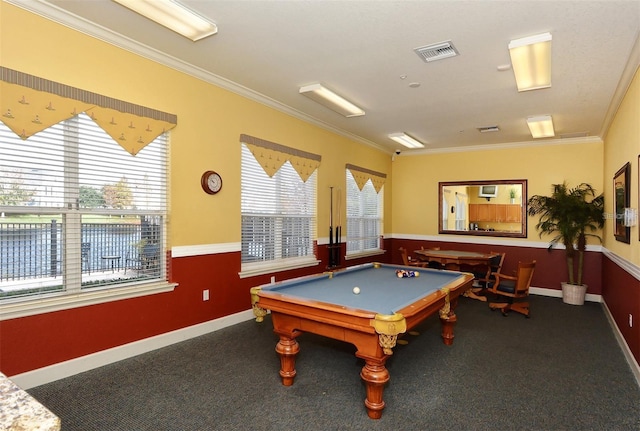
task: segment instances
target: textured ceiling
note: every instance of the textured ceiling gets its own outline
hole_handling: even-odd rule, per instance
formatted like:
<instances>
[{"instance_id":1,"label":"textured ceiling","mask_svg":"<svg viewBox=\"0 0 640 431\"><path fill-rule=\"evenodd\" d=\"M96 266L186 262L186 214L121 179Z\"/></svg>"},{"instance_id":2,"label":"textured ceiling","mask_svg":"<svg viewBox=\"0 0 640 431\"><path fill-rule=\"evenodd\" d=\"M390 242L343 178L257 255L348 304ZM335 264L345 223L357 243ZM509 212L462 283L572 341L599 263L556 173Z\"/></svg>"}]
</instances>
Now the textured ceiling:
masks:
<instances>
[{"instance_id":1,"label":"textured ceiling","mask_svg":"<svg viewBox=\"0 0 640 431\"><path fill-rule=\"evenodd\" d=\"M625 70L640 30L640 1L235 1L183 0L188 6L217 23L219 33L194 43L109 0L8 0L13 3L198 76L378 148L391 152L399 146L386 136L390 133L404 131L425 142L427 149L457 150L478 146L533 142L525 121L530 115L552 114L558 139L566 139L576 134L600 137L629 77ZM510 40L545 32L552 33L552 88L518 93L512 70L498 71L498 66L510 63L507 46ZM345 118L297 93L300 86L321 82L365 109L366 116ZM450 40L461 55L425 64L413 48ZM477 128L498 125L499 132L480 134Z\"/></svg>"}]
</instances>

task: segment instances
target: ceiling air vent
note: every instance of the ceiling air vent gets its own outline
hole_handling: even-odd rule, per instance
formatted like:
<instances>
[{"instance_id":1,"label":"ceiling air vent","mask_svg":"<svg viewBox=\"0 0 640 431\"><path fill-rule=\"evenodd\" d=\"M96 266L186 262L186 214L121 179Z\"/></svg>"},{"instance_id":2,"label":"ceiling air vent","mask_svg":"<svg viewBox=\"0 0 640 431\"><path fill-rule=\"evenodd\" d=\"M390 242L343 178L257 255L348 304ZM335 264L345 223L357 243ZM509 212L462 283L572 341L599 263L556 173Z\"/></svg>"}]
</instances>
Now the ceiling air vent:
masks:
<instances>
[{"instance_id":1,"label":"ceiling air vent","mask_svg":"<svg viewBox=\"0 0 640 431\"><path fill-rule=\"evenodd\" d=\"M499 131L499 127L497 126L489 126L485 127L479 127L478 130L480 133L497 132Z\"/></svg>"},{"instance_id":2,"label":"ceiling air vent","mask_svg":"<svg viewBox=\"0 0 640 431\"><path fill-rule=\"evenodd\" d=\"M452 57L459 55L458 51L456 49L450 41L443 42L413 49L424 62L430 62L447 58Z\"/></svg>"},{"instance_id":3,"label":"ceiling air vent","mask_svg":"<svg viewBox=\"0 0 640 431\"><path fill-rule=\"evenodd\" d=\"M560 137L560 139L564 139L577 138L585 137L589 136L588 132L577 132L575 133L561 134Z\"/></svg>"}]
</instances>

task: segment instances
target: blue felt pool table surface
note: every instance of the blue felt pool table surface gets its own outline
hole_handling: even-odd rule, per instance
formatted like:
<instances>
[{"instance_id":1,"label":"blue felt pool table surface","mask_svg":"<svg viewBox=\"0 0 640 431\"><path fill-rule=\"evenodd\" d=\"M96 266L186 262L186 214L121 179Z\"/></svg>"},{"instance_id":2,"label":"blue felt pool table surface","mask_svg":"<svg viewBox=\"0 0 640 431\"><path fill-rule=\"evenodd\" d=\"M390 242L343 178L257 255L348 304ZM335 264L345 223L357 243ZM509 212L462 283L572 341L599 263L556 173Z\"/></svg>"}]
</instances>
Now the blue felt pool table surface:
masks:
<instances>
[{"instance_id":1,"label":"blue felt pool table surface","mask_svg":"<svg viewBox=\"0 0 640 431\"><path fill-rule=\"evenodd\" d=\"M464 276L460 272L450 271L434 270L426 268L409 268L401 266L381 264L365 264L330 273L320 274L263 286L262 290L302 299L332 304L343 307L371 311L382 314L393 314L422 298L436 292L451 283ZM395 272L400 269L420 272L418 277L398 278ZM353 287L359 287L360 294L353 294Z\"/></svg>"}]
</instances>

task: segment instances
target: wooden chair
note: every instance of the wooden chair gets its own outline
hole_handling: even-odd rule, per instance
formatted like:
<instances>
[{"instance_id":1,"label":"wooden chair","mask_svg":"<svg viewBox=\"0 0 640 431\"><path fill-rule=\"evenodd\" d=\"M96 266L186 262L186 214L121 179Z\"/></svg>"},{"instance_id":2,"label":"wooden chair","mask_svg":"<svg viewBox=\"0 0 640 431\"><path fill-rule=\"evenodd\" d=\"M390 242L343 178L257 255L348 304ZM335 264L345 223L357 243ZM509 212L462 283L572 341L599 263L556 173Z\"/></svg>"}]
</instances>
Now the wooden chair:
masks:
<instances>
[{"instance_id":1,"label":"wooden chair","mask_svg":"<svg viewBox=\"0 0 640 431\"><path fill-rule=\"evenodd\" d=\"M506 253L490 252L497 255L490 259L487 266L483 266L481 271L476 269L471 271L476 277L476 285L483 289L487 289L490 284L494 284L496 279L495 274L500 273L502 268Z\"/></svg>"},{"instance_id":2,"label":"wooden chair","mask_svg":"<svg viewBox=\"0 0 640 431\"><path fill-rule=\"evenodd\" d=\"M490 302L489 306L492 310L499 309L505 317L509 311L515 311L529 318L529 304L528 300L529 290L536 262L535 260L531 262L519 262L515 276L509 276L499 272L495 274L495 282L489 284L489 292L503 299L503 302Z\"/></svg>"},{"instance_id":3,"label":"wooden chair","mask_svg":"<svg viewBox=\"0 0 640 431\"><path fill-rule=\"evenodd\" d=\"M418 260L409 260L408 253L406 249L402 247L399 248L402 257L403 265L408 266L422 267L423 268L427 267L427 262L423 262Z\"/></svg>"}]
</instances>

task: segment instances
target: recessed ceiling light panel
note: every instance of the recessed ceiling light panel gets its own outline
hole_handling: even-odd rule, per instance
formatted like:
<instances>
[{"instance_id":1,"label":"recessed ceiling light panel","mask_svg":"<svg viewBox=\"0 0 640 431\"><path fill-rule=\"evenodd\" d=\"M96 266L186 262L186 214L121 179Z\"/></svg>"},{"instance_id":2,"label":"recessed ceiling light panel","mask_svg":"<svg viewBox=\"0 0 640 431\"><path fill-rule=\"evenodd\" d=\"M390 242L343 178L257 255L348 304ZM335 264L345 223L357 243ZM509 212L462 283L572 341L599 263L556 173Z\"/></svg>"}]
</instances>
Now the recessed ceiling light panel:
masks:
<instances>
[{"instance_id":1,"label":"recessed ceiling light panel","mask_svg":"<svg viewBox=\"0 0 640 431\"><path fill-rule=\"evenodd\" d=\"M527 124L530 130L531 134L533 138L543 138L554 137L555 133L552 118L550 115L544 115L540 116L533 116L527 118Z\"/></svg>"},{"instance_id":2,"label":"recessed ceiling light panel","mask_svg":"<svg viewBox=\"0 0 640 431\"><path fill-rule=\"evenodd\" d=\"M352 103L320 84L318 83L300 87L299 92L309 98L338 113L347 117L361 116L365 115L365 111L359 107Z\"/></svg>"},{"instance_id":3,"label":"recessed ceiling light panel","mask_svg":"<svg viewBox=\"0 0 640 431\"><path fill-rule=\"evenodd\" d=\"M393 133L388 135L388 137L396 142L401 144L408 148L412 149L419 148L424 148L424 144L416 139L402 132L397 133Z\"/></svg>"},{"instance_id":4,"label":"recessed ceiling light panel","mask_svg":"<svg viewBox=\"0 0 640 431\"><path fill-rule=\"evenodd\" d=\"M540 89L551 87L551 45L552 37L550 33L544 33L538 35L512 40L508 46L518 91L524 91Z\"/></svg>"},{"instance_id":5,"label":"recessed ceiling light panel","mask_svg":"<svg viewBox=\"0 0 640 431\"><path fill-rule=\"evenodd\" d=\"M196 41L217 33L218 29L216 24L193 11L178 1L174 0L112 0L149 19L154 21L187 38Z\"/></svg>"}]
</instances>

